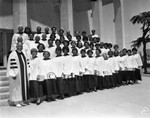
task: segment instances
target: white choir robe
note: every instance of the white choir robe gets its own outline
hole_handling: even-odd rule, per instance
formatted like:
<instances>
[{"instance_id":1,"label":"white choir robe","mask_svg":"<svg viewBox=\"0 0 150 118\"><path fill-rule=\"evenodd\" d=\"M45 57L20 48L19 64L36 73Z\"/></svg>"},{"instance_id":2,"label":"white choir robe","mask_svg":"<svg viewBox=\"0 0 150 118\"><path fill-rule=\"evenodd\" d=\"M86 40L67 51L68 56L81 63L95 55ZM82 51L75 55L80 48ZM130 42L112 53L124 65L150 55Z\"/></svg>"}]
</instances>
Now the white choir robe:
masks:
<instances>
[{"instance_id":1,"label":"white choir robe","mask_svg":"<svg viewBox=\"0 0 150 118\"><path fill-rule=\"evenodd\" d=\"M53 65L53 63L52 59L47 60L41 59L43 60L39 60L39 73L40 81L43 81L45 79L54 79L55 77L55 75L53 71L55 68Z\"/></svg>"},{"instance_id":2,"label":"white choir robe","mask_svg":"<svg viewBox=\"0 0 150 118\"><path fill-rule=\"evenodd\" d=\"M36 48L37 50L38 43L34 43L36 42L33 40L27 40L25 43L28 47L30 51L32 48Z\"/></svg>"},{"instance_id":3,"label":"white choir robe","mask_svg":"<svg viewBox=\"0 0 150 118\"><path fill-rule=\"evenodd\" d=\"M56 36L55 40L60 39L60 37L56 32L55 34L55 38ZM52 34L51 32L50 37Z\"/></svg>"},{"instance_id":4,"label":"white choir robe","mask_svg":"<svg viewBox=\"0 0 150 118\"><path fill-rule=\"evenodd\" d=\"M83 48L84 50L84 47L80 48L77 48L78 52L78 55L81 55L81 53L80 53Z\"/></svg>"},{"instance_id":5,"label":"white choir robe","mask_svg":"<svg viewBox=\"0 0 150 118\"><path fill-rule=\"evenodd\" d=\"M125 60L126 65L125 63L125 65L128 71L129 70L133 70L135 66L134 65L136 62L133 57L132 55L130 56L128 56ZM136 65L137 65L137 64L136 63Z\"/></svg>"},{"instance_id":6,"label":"white choir robe","mask_svg":"<svg viewBox=\"0 0 150 118\"><path fill-rule=\"evenodd\" d=\"M98 74L97 72L98 76L104 76L104 72L103 67L105 67L105 61L103 57L102 56L100 57L96 57L95 60L94 66L94 70L98 72Z\"/></svg>"},{"instance_id":7,"label":"white choir robe","mask_svg":"<svg viewBox=\"0 0 150 118\"><path fill-rule=\"evenodd\" d=\"M127 57L128 56L123 56L119 58L119 66L121 71L124 71L126 66L125 60Z\"/></svg>"},{"instance_id":8,"label":"white choir robe","mask_svg":"<svg viewBox=\"0 0 150 118\"><path fill-rule=\"evenodd\" d=\"M39 58L33 58L35 59L31 59L30 62L30 68L31 72L29 80L37 80L37 79L39 72L39 63L38 65L39 61Z\"/></svg>"},{"instance_id":9,"label":"white choir robe","mask_svg":"<svg viewBox=\"0 0 150 118\"><path fill-rule=\"evenodd\" d=\"M56 57L52 59L53 61L53 66L56 68L52 71L55 73L56 77L62 77L63 69L63 63L62 59L63 61L63 56L59 56L61 57Z\"/></svg>"},{"instance_id":10,"label":"white choir robe","mask_svg":"<svg viewBox=\"0 0 150 118\"><path fill-rule=\"evenodd\" d=\"M96 38L100 37L96 34L92 35L92 38Z\"/></svg>"},{"instance_id":11,"label":"white choir robe","mask_svg":"<svg viewBox=\"0 0 150 118\"><path fill-rule=\"evenodd\" d=\"M44 57L43 56L43 52L39 52L38 51L37 56L41 61Z\"/></svg>"},{"instance_id":12,"label":"white choir robe","mask_svg":"<svg viewBox=\"0 0 150 118\"><path fill-rule=\"evenodd\" d=\"M115 56L117 57L113 57L116 65L115 66L115 70L117 73L120 69L120 65L119 60L120 60L120 56Z\"/></svg>"},{"instance_id":13,"label":"white choir robe","mask_svg":"<svg viewBox=\"0 0 150 118\"><path fill-rule=\"evenodd\" d=\"M85 70L86 66L88 62L88 57L85 57L83 58L80 56L79 60L81 68L82 75L83 73L84 75L86 71Z\"/></svg>"},{"instance_id":14,"label":"white choir robe","mask_svg":"<svg viewBox=\"0 0 150 118\"><path fill-rule=\"evenodd\" d=\"M49 40L50 38L50 34L46 34L46 39Z\"/></svg>"},{"instance_id":15,"label":"white choir robe","mask_svg":"<svg viewBox=\"0 0 150 118\"><path fill-rule=\"evenodd\" d=\"M72 53L72 49L71 45L67 46L69 47L69 55L72 56L73 54Z\"/></svg>"},{"instance_id":16,"label":"white choir robe","mask_svg":"<svg viewBox=\"0 0 150 118\"><path fill-rule=\"evenodd\" d=\"M46 51L50 52L50 58L52 59L56 57L56 52L55 54L56 47L55 46L53 47L49 47L45 49Z\"/></svg>"},{"instance_id":17,"label":"white choir robe","mask_svg":"<svg viewBox=\"0 0 150 118\"><path fill-rule=\"evenodd\" d=\"M109 58L108 59L108 60L110 63L111 68L112 72L112 73L116 73L116 71L119 71L119 64L117 58L113 57Z\"/></svg>"},{"instance_id":18,"label":"white choir robe","mask_svg":"<svg viewBox=\"0 0 150 118\"><path fill-rule=\"evenodd\" d=\"M140 55L138 53L134 55L133 54L133 58L136 60L138 67L135 68L141 68L139 67L143 66L142 60Z\"/></svg>"},{"instance_id":19,"label":"white choir robe","mask_svg":"<svg viewBox=\"0 0 150 118\"><path fill-rule=\"evenodd\" d=\"M90 58L88 56L88 61L85 68L86 71L85 72L86 75L94 75L94 66L95 58L94 57Z\"/></svg>"},{"instance_id":20,"label":"white choir robe","mask_svg":"<svg viewBox=\"0 0 150 118\"><path fill-rule=\"evenodd\" d=\"M108 56L108 52L111 50L109 49L101 48L101 54L107 54Z\"/></svg>"},{"instance_id":21,"label":"white choir robe","mask_svg":"<svg viewBox=\"0 0 150 118\"><path fill-rule=\"evenodd\" d=\"M18 34L20 33L15 33L12 38L11 48L11 52L12 51L16 50L16 45L18 37L22 37L23 41L24 44L25 42L25 41L29 39L28 35L26 33Z\"/></svg>"},{"instance_id":22,"label":"white choir robe","mask_svg":"<svg viewBox=\"0 0 150 118\"><path fill-rule=\"evenodd\" d=\"M77 41L76 37L72 37L72 41L78 42Z\"/></svg>"},{"instance_id":23,"label":"white choir robe","mask_svg":"<svg viewBox=\"0 0 150 118\"><path fill-rule=\"evenodd\" d=\"M31 72L29 66L29 61L26 57L24 53L24 56L19 54L20 55L19 57L16 51L13 51L9 56L7 66L7 77L9 77L9 100L13 102L18 102L22 101L27 100L29 95L28 90L28 80L30 72ZM23 65L20 63L23 62ZM24 75L23 73L22 71L24 71ZM14 78L15 76L15 80ZM20 61L21 60L23 61Z\"/></svg>"},{"instance_id":24,"label":"white choir robe","mask_svg":"<svg viewBox=\"0 0 150 118\"><path fill-rule=\"evenodd\" d=\"M103 68L104 70L104 76L111 76L113 73L110 61L109 60L105 60L105 67Z\"/></svg>"},{"instance_id":25,"label":"white choir robe","mask_svg":"<svg viewBox=\"0 0 150 118\"><path fill-rule=\"evenodd\" d=\"M72 74L73 72L73 75L79 75L81 71L80 60L79 61L80 57L81 56L72 56L71 58L70 65L70 69Z\"/></svg>"},{"instance_id":26,"label":"white choir robe","mask_svg":"<svg viewBox=\"0 0 150 118\"><path fill-rule=\"evenodd\" d=\"M28 59L30 59L30 50L26 44L25 42L23 45L23 49L22 50Z\"/></svg>"},{"instance_id":27,"label":"white choir robe","mask_svg":"<svg viewBox=\"0 0 150 118\"><path fill-rule=\"evenodd\" d=\"M68 39L64 34L63 37L64 35L64 40L68 41ZM60 38L59 34L56 38L56 39L60 39ZM55 36L56 36L56 35L55 34Z\"/></svg>"},{"instance_id":28,"label":"white choir robe","mask_svg":"<svg viewBox=\"0 0 150 118\"><path fill-rule=\"evenodd\" d=\"M63 68L63 73L68 76L70 76L71 72L70 68L71 56L67 55L69 56L62 56Z\"/></svg>"},{"instance_id":29,"label":"white choir robe","mask_svg":"<svg viewBox=\"0 0 150 118\"><path fill-rule=\"evenodd\" d=\"M48 41L46 39L45 41L41 40L39 42L43 44L44 44L45 48L49 47L48 46Z\"/></svg>"}]
</instances>

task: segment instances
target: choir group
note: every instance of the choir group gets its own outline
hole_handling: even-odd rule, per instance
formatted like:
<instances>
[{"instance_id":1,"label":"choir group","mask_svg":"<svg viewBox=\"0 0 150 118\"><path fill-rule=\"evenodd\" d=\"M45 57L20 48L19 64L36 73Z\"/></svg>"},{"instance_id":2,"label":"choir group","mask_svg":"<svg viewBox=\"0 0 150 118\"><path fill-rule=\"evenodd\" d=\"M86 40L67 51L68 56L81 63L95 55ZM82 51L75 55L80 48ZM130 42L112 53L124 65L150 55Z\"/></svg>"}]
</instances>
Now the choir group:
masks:
<instances>
[{"instance_id":1,"label":"choir group","mask_svg":"<svg viewBox=\"0 0 150 118\"><path fill-rule=\"evenodd\" d=\"M101 42L99 37L98 37L93 29L91 35L87 35L84 30L80 35L80 31L75 31L74 38L68 31L65 35L63 29L60 29L57 34L56 26L51 28L51 33L49 33L49 29L47 26L44 33L41 32L41 27L37 26L37 32L35 33L30 32L29 34L21 33L22 37L19 33L13 35L11 49L12 51L16 49L15 43L19 42L23 42L23 51L26 56L29 60L28 64L30 69L29 86L29 97L32 98L32 102L35 102L38 106L42 101L46 100L47 102L54 101L57 99L63 99L66 97L70 97L75 95L79 95L85 92L91 92L106 89L118 87L123 85L134 84L141 80L140 70L142 66L142 61L140 56L138 53L136 48L129 49L125 49L120 50L118 45L112 45L111 43L107 43ZM22 27L17 29L22 31Z\"/></svg>"}]
</instances>

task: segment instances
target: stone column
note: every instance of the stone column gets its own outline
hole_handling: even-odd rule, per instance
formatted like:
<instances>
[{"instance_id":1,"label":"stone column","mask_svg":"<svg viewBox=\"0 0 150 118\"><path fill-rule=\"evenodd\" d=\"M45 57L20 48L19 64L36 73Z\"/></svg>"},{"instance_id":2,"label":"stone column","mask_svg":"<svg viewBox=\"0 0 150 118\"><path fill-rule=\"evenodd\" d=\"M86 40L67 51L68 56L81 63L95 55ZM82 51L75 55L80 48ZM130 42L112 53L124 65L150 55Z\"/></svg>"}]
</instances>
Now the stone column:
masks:
<instances>
[{"instance_id":1,"label":"stone column","mask_svg":"<svg viewBox=\"0 0 150 118\"><path fill-rule=\"evenodd\" d=\"M61 28L64 29L65 33L66 31L70 31L70 32L73 36L73 31L74 33L73 28L73 9L72 0L61 0L60 13L61 24Z\"/></svg>"},{"instance_id":2,"label":"stone column","mask_svg":"<svg viewBox=\"0 0 150 118\"><path fill-rule=\"evenodd\" d=\"M15 33L17 30L18 25L23 25L23 27L26 27L27 25L27 0L13 0L13 15L14 29Z\"/></svg>"},{"instance_id":3,"label":"stone column","mask_svg":"<svg viewBox=\"0 0 150 118\"><path fill-rule=\"evenodd\" d=\"M93 29L97 30L96 31L96 34L98 34L102 40L103 35L102 31L103 33L103 11L102 0L96 0L98 1L93 1L92 4L92 8L93 14L92 12L93 25Z\"/></svg>"}]
</instances>

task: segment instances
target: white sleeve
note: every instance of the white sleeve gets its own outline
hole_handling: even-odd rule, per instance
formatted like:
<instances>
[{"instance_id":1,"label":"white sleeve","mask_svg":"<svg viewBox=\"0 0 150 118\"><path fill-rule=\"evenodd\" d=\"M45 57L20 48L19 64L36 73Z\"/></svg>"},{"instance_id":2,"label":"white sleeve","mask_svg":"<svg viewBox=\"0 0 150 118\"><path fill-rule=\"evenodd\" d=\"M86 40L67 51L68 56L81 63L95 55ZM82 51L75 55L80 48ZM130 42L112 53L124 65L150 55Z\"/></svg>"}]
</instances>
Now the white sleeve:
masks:
<instances>
[{"instance_id":1,"label":"white sleeve","mask_svg":"<svg viewBox=\"0 0 150 118\"><path fill-rule=\"evenodd\" d=\"M17 63L16 61L17 61L15 57L15 56L14 52L12 52L9 57L8 59L7 68L7 76L10 77L16 77L19 72L18 68Z\"/></svg>"}]
</instances>

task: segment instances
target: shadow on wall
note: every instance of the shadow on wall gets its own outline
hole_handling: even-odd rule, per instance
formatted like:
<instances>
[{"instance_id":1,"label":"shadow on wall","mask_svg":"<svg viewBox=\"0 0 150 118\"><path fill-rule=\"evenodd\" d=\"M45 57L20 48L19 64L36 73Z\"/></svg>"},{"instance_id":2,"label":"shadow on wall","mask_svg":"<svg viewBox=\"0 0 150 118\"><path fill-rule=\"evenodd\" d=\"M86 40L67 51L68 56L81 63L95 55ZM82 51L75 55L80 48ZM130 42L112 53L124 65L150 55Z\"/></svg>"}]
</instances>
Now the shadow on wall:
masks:
<instances>
[{"instance_id":1,"label":"shadow on wall","mask_svg":"<svg viewBox=\"0 0 150 118\"><path fill-rule=\"evenodd\" d=\"M0 16L8 16L13 14L13 0L0 0Z\"/></svg>"},{"instance_id":2,"label":"shadow on wall","mask_svg":"<svg viewBox=\"0 0 150 118\"><path fill-rule=\"evenodd\" d=\"M77 30L81 31L79 32L85 31L87 32L88 35L90 32L90 25L89 21L90 23L88 16L88 10L91 10L92 6L91 5L91 0L73 0L73 12L74 26L74 31Z\"/></svg>"},{"instance_id":3,"label":"shadow on wall","mask_svg":"<svg viewBox=\"0 0 150 118\"><path fill-rule=\"evenodd\" d=\"M60 14L59 3L58 5L59 0L29 0L27 1L28 11L28 17L29 25L32 27L38 27L36 26L32 26L32 24L30 24L31 20L38 22L42 24L50 27L54 26L58 28L59 30L60 26ZM40 24L39 25L40 27Z\"/></svg>"}]
</instances>

